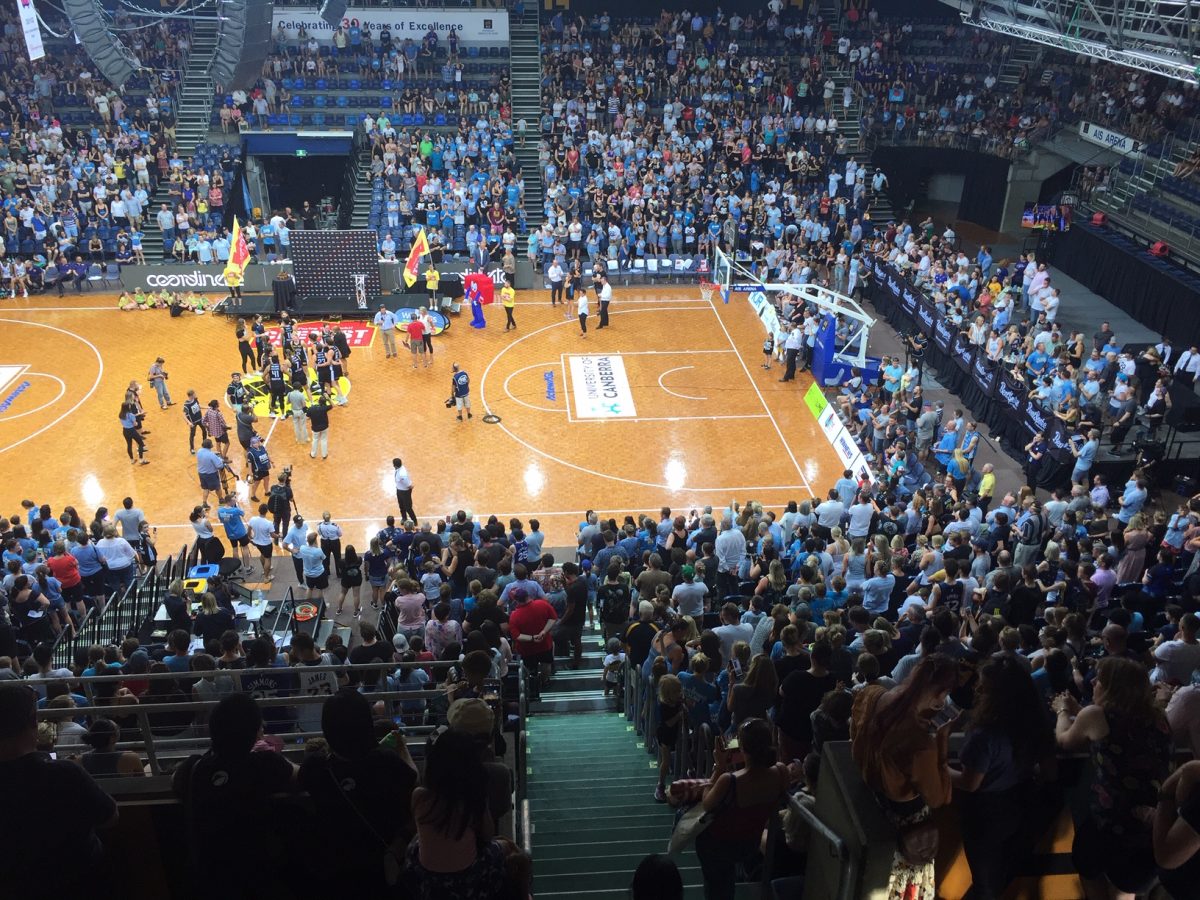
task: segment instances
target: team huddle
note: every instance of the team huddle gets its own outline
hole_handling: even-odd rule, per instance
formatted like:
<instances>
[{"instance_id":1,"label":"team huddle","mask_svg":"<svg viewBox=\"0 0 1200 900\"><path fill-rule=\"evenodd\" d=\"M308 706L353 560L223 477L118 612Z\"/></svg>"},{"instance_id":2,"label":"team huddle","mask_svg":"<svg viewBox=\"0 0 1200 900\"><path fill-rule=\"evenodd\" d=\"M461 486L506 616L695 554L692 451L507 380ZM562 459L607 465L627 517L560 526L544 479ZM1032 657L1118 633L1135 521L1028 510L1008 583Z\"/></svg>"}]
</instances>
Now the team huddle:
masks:
<instances>
[{"instance_id":1,"label":"team huddle","mask_svg":"<svg viewBox=\"0 0 1200 900\"><path fill-rule=\"evenodd\" d=\"M348 359L351 352L347 338L340 325L324 323L319 331L314 329L301 334L294 319L285 310L281 317L279 350L273 348L262 317L257 315L248 332L244 318L239 320L236 334L239 346L243 374L247 372L247 363L261 374L270 397L270 415L274 417L286 415L286 403L289 387L300 389L310 402L314 393L336 399L339 406L349 402L341 381L349 376ZM236 408L251 399L246 388L243 396L234 396L232 391L229 398Z\"/></svg>"}]
</instances>

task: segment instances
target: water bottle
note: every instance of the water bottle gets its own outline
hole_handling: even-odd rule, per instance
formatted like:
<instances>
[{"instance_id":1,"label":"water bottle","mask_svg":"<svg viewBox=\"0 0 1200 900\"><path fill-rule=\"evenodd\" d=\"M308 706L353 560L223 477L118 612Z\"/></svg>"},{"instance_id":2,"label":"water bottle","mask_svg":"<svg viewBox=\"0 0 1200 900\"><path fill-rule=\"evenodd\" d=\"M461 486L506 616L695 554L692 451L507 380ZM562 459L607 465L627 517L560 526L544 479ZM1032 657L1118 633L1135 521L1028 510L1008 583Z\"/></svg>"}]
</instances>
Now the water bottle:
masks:
<instances>
[{"instance_id":1,"label":"water bottle","mask_svg":"<svg viewBox=\"0 0 1200 900\"><path fill-rule=\"evenodd\" d=\"M262 605L264 602L264 597L263 592L259 589L255 589L252 594L252 605L256 607Z\"/></svg>"}]
</instances>

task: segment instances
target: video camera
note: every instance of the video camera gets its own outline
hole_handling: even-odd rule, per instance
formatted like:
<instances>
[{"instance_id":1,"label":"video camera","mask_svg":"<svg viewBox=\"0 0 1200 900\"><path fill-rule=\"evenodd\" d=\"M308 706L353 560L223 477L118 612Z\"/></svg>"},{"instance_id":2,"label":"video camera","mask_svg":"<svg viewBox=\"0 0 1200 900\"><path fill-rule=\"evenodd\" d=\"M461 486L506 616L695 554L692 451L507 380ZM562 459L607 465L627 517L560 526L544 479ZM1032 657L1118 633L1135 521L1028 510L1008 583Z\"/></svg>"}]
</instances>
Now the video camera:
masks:
<instances>
[{"instance_id":1,"label":"video camera","mask_svg":"<svg viewBox=\"0 0 1200 900\"><path fill-rule=\"evenodd\" d=\"M293 466L290 464L283 467L280 474L284 482L290 484L290 482L293 470Z\"/></svg>"}]
</instances>

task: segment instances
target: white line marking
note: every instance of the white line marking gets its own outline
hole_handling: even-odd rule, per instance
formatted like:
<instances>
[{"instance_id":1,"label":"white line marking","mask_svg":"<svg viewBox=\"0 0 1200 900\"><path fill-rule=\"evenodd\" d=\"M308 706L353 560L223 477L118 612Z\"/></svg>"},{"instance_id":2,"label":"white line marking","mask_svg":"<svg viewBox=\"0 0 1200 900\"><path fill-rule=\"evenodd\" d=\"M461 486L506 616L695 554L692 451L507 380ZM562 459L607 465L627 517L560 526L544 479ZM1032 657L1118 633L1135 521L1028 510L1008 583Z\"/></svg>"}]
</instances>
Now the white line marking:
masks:
<instances>
[{"instance_id":1,"label":"white line marking","mask_svg":"<svg viewBox=\"0 0 1200 900\"><path fill-rule=\"evenodd\" d=\"M717 349L687 350L681 349L679 350L656 350L634 351L615 351L607 352L603 355L617 356L642 355L685 355L689 356L699 354L725 354L734 353L737 351L726 349ZM641 312L644 310L632 310L629 312ZM570 354L573 355L587 355L585 354Z\"/></svg>"},{"instance_id":2,"label":"white line marking","mask_svg":"<svg viewBox=\"0 0 1200 900\"><path fill-rule=\"evenodd\" d=\"M578 421L573 415L571 402L572 394L569 376L569 368L567 364L567 353L560 353L559 364L563 374L563 393L567 416L568 423L573 423ZM481 387L481 398L482 396L482 385Z\"/></svg>"},{"instance_id":3,"label":"white line marking","mask_svg":"<svg viewBox=\"0 0 1200 900\"><path fill-rule=\"evenodd\" d=\"M94 344L71 331L56 326L16 319L0 318L0 322L5 322L49 329L75 338L87 346L95 355L98 366L98 371L93 384L83 397L64 413L45 426L17 441L0 449L0 454L16 448L56 426L71 415L93 395L99 386L104 373L104 364L102 356Z\"/></svg>"},{"instance_id":4,"label":"white line marking","mask_svg":"<svg viewBox=\"0 0 1200 900\"><path fill-rule=\"evenodd\" d=\"M66 385L62 379L54 375L48 373L32 372L27 372L25 377L46 377L58 382L59 388L58 394L52 399L33 409L9 416L0 417L0 422L6 422L21 418L40 411L56 403L66 393Z\"/></svg>"},{"instance_id":5,"label":"white line marking","mask_svg":"<svg viewBox=\"0 0 1200 900\"><path fill-rule=\"evenodd\" d=\"M263 440L264 445L268 444L281 417L272 418L272 422L271 426Z\"/></svg>"},{"instance_id":6,"label":"white line marking","mask_svg":"<svg viewBox=\"0 0 1200 900\"><path fill-rule=\"evenodd\" d=\"M697 397L681 394L666 387L663 382L666 375L679 371L694 369L694 366L681 366L667 370L660 374L658 380L658 384L661 389L672 396L687 400L704 401L708 399L707 397Z\"/></svg>"},{"instance_id":7,"label":"white line marking","mask_svg":"<svg viewBox=\"0 0 1200 900\"><path fill-rule=\"evenodd\" d=\"M803 483L811 494L812 488L791 449L780 427L740 353L736 355L739 362L759 399L781 441L788 456L793 463ZM722 330L735 352L738 348L710 297L708 303Z\"/></svg>"},{"instance_id":8,"label":"white line marking","mask_svg":"<svg viewBox=\"0 0 1200 900\"><path fill-rule=\"evenodd\" d=\"M538 368L544 368L559 364L552 362L547 362L530 365L514 371L505 379L504 386L504 392L510 399L519 404L533 410L550 412L562 414L565 410L557 408L540 406L529 403L518 398L510 391L509 386L512 379L517 375L528 370Z\"/></svg>"},{"instance_id":9,"label":"white line marking","mask_svg":"<svg viewBox=\"0 0 1200 900\"><path fill-rule=\"evenodd\" d=\"M566 461L547 452L521 438L502 422L496 425L514 441L537 455L578 472L626 484L666 491L672 495L715 492L726 493L756 489L743 486L698 487L674 487L670 485L625 478L598 471ZM486 401L486 383L492 367L506 353L524 341L556 327L571 324L571 319L549 324L523 335L501 349L486 367L480 383L480 403L485 413L492 412ZM618 315L657 311L689 312L702 310L703 306L696 305L688 307L650 307L643 309L613 311L610 315ZM777 487L781 490L795 490L795 485ZM569 396L569 386L564 383L564 389Z\"/></svg>"},{"instance_id":10,"label":"white line marking","mask_svg":"<svg viewBox=\"0 0 1200 900\"><path fill-rule=\"evenodd\" d=\"M525 519L532 518L544 519L568 517L581 521L583 509L563 511L524 511L487 513L486 515L496 515L498 519L504 520L515 517ZM374 516L336 517L337 523L378 523L382 529L387 515L395 513L385 512ZM792 500L797 487L792 485L738 487L737 491L787 491L792 493L785 496ZM658 513L661 509L661 505L651 508L624 508L612 511L606 517L643 512L648 513ZM161 529L184 529L192 531L194 527L189 523L152 523L154 527ZM776 507L783 508L787 500L774 504L763 504L769 508ZM601 503L592 503L589 508L600 510L604 508ZM714 511L718 513L722 507L714 506ZM450 503L446 508L450 510L455 505ZM704 504L695 504L698 509ZM691 504L682 504L682 508ZM434 517L428 521L433 521L438 517Z\"/></svg>"},{"instance_id":11,"label":"white line marking","mask_svg":"<svg viewBox=\"0 0 1200 900\"><path fill-rule=\"evenodd\" d=\"M576 420L576 424L595 423L604 423L608 424L646 422L677 422L694 420L699 421L733 419L764 419L770 417L764 413L756 414L703 415L691 416L687 415L677 416L651 417L638 417L603 419L590 419ZM706 398L688 398L687 399L706 399Z\"/></svg>"},{"instance_id":12,"label":"white line marking","mask_svg":"<svg viewBox=\"0 0 1200 900\"><path fill-rule=\"evenodd\" d=\"M12 313L58 312L95 311L119 311L114 304L113 306L90 306L68 307L29 307L9 309L5 312Z\"/></svg>"}]
</instances>

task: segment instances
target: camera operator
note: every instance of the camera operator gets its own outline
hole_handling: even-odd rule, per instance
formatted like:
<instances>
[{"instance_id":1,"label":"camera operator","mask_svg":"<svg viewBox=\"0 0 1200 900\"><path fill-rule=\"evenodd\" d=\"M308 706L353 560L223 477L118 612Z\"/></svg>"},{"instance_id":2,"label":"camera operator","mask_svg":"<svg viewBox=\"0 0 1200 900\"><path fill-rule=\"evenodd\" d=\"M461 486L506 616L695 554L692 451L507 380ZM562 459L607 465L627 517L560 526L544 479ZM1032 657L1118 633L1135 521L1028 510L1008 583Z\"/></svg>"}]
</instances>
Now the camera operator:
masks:
<instances>
[{"instance_id":1,"label":"camera operator","mask_svg":"<svg viewBox=\"0 0 1200 900\"><path fill-rule=\"evenodd\" d=\"M258 501L257 490L261 487L264 491L268 489L267 481L270 474L271 462L262 437L254 433L251 439L249 448L246 455L250 474L247 479L250 483L250 500Z\"/></svg>"},{"instance_id":2,"label":"camera operator","mask_svg":"<svg viewBox=\"0 0 1200 900\"><path fill-rule=\"evenodd\" d=\"M210 492L221 492L221 471L227 467L227 460L213 450L213 439L205 438L196 454L197 471L201 487L203 491L202 504L204 509L210 508L208 502Z\"/></svg>"},{"instance_id":3,"label":"camera operator","mask_svg":"<svg viewBox=\"0 0 1200 900\"><path fill-rule=\"evenodd\" d=\"M469 396L470 384L469 375L459 367L458 363L452 363L452 391L450 399L447 403L448 407L452 405L457 408L457 420L461 422L463 418L462 414L465 407L468 419L473 418Z\"/></svg>"}]
</instances>

